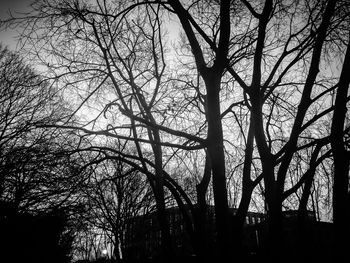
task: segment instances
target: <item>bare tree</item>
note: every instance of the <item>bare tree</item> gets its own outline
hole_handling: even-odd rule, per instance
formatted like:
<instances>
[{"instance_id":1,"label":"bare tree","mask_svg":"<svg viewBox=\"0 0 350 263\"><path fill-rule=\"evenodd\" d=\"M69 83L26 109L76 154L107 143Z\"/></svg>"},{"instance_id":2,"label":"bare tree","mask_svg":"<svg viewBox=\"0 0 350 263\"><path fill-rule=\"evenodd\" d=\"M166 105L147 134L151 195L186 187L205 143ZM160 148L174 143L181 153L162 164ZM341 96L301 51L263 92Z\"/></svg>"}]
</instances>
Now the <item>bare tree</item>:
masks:
<instances>
[{"instance_id":1,"label":"bare tree","mask_svg":"<svg viewBox=\"0 0 350 263\"><path fill-rule=\"evenodd\" d=\"M128 168L120 161L106 161L94 169L94 176L85 190L87 202L91 216L91 224L97 228L109 233L110 239L109 241L113 248L113 255L117 261L123 258L123 250L126 246L124 235L128 225L133 217L144 215L148 213L154 209L154 202L152 197L151 190L145 176L136 171L132 168Z\"/></svg>"},{"instance_id":2,"label":"bare tree","mask_svg":"<svg viewBox=\"0 0 350 263\"><path fill-rule=\"evenodd\" d=\"M38 124L48 121L56 121L63 118L67 112L64 108L59 108L60 104L54 93L54 89L21 60L19 56L1 47L0 56L1 70L0 75L1 95L0 118L1 132L0 142L1 146L1 152L0 156L1 162L0 170L1 174L1 201L12 202L18 211L44 210L67 200L71 193L69 187L64 186L73 175L77 166L79 166L78 158L64 154L65 149L72 148L74 139L67 133L56 130L48 130L36 128Z\"/></svg>"},{"instance_id":3,"label":"bare tree","mask_svg":"<svg viewBox=\"0 0 350 263\"><path fill-rule=\"evenodd\" d=\"M72 234L67 228L72 213L79 205L79 199L76 194L76 188L82 180L84 173L80 173L79 168L82 164L82 155L68 155L67 151L73 149L77 143L76 137L72 134L58 130L37 128L39 124L65 119L69 111L60 100L55 88L51 86L16 54L0 45L0 166L0 200L1 212L0 219L2 238L1 245L6 252L2 256L3 260L24 260L24 254L27 260L35 260L40 263L42 259L48 260L49 256L57 258L52 260L68 261ZM15 247L17 255L13 254ZM39 250L44 248L45 252Z\"/></svg>"},{"instance_id":4,"label":"bare tree","mask_svg":"<svg viewBox=\"0 0 350 263\"><path fill-rule=\"evenodd\" d=\"M35 42L34 55L47 66L47 75L71 96L75 93L78 104L74 114L89 112L90 118L76 126L53 122L51 126L74 130L81 136L92 137L101 136L105 140L118 140L137 149L135 154L128 154L110 147L104 150L100 143L90 150L103 153L106 158L117 158L146 175L154 192L162 233L164 254L172 255L172 250L165 207L164 186L168 187L180 205L184 202L190 205L191 201L181 187L167 174L177 162L176 158L185 156L190 151L201 152L200 170L202 174L197 186L198 202L206 195L211 178L215 206L219 253L222 260L232 258L233 236L238 246L245 216L250 206L253 195L259 195L258 185L264 199L269 223L269 257L278 259L283 250L282 233L282 211L296 200L301 214L308 207L312 185L320 176L315 172L330 160L329 143L331 134L335 150L335 132L338 128L331 124L330 117L336 106L332 105L333 92L339 88L336 62L344 56L348 32L342 30L347 24L348 4L344 1L279 1L267 0L263 2L237 1L136 1L127 3L102 1L87 4L80 1L65 1L57 3L48 0L35 3L31 15L12 22L30 24L23 33L24 39ZM238 211L233 220L229 217L227 180L231 173L242 182ZM182 34L175 49L166 43L165 28L170 25L179 26ZM227 158L240 169L228 171ZM236 153L243 157L235 159Z\"/></svg>"},{"instance_id":5,"label":"bare tree","mask_svg":"<svg viewBox=\"0 0 350 263\"><path fill-rule=\"evenodd\" d=\"M334 256L335 254L340 261L346 255L346 242L344 242L350 233L349 218L350 220L350 212L349 171L350 160L349 149L349 126L347 114L347 106L349 99L349 90L350 78L348 73L350 69L350 41L348 40L346 52L338 84L338 87L334 104L334 110L330 137L334 161L334 175L333 198L333 216L335 231L335 247Z\"/></svg>"}]
</instances>

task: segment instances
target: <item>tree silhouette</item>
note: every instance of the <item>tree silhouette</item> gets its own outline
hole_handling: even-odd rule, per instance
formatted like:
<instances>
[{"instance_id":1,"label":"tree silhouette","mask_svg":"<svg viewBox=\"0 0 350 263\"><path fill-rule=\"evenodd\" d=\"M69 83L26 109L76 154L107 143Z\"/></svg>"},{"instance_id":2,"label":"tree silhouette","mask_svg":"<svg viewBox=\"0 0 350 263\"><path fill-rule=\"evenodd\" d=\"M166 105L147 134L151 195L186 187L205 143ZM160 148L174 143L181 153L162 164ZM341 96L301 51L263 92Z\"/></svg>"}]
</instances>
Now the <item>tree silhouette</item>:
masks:
<instances>
[{"instance_id":1,"label":"tree silhouette","mask_svg":"<svg viewBox=\"0 0 350 263\"><path fill-rule=\"evenodd\" d=\"M74 197L74 190L82 175L77 172L81 159L77 156L69 155L66 150L72 149L73 135L56 130L47 130L38 128L38 125L49 121L56 121L65 117L68 110L62 106L55 94L55 90L28 66L24 62L18 55L1 46L0 47L0 81L1 93L0 116L0 143L1 147L0 158L0 204L1 260L5 262L21 261L32 262L69 262L73 235L67 228L71 222L70 213L80 203Z\"/></svg>"},{"instance_id":2,"label":"tree silhouette","mask_svg":"<svg viewBox=\"0 0 350 263\"><path fill-rule=\"evenodd\" d=\"M96 168L92 177L84 192L85 193L89 210L88 220L93 230L99 229L105 232L108 240L107 241L113 244L113 256L117 262L123 258L124 249L126 245L124 234L133 217L144 215L154 210L154 202L149 185L143 175L133 169L128 167L120 161L105 161Z\"/></svg>"},{"instance_id":3,"label":"tree silhouette","mask_svg":"<svg viewBox=\"0 0 350 263\"><path fill-rule=\"evenodd\" d=\"M337 62L347 67L345 50L348 45L349 5L346 1L299 1L291 2L267 0L262 2L243 1L141 1L119 2L99 1L87 4L81 1L56 2L45 0L33 4L30 16L9 21L13 25L29 24L23 32L23 39L34 41L41 50L32 49L30 54L48 68L47 77L56 84L77 103L73 116L86 117L73 125L55 121L47 126L71 130L83 138L89 137L92 147L79 150L97 152L102 158L122 161L147 176L156 201L159 221L162 227L162 241L164 258L172 259L173 252L166 214L164 188L168 188L180 207L188 204L190 213L203 215L211 179L215 209L218 252L221 262L240 255L244 220L252 201L263 202L268 216L268 242L265 256L278 262L286 251L283 234L283 211L287 209L299 209L299 218L301 223L317 192L315 188L333 175L332 166L334 162L334 185L320 193L333 201L334 222L345 217L346 203L338 200L348 200L348 166L340 171L339 156L348 156L346 113L348 81L337 69ZM197 177L197 211L193 207L191 198L176 180L174 170L179 169L179 162L183 170ZM232 219L229 213L228 187L231 176L241 183L238 210ZM189 215L188 231L198 235L194 242L199 256L206 257L205 242L200 246L201 219L192 221ZM114 142L137 149L132 153L122 151L117 147L105 146L104 141ZM166 31L179 27L179 37L167 37ZM347 224L340 220L338 231ZM202 158L190 158L196 154Z\"/></svg>"}]
</instances>

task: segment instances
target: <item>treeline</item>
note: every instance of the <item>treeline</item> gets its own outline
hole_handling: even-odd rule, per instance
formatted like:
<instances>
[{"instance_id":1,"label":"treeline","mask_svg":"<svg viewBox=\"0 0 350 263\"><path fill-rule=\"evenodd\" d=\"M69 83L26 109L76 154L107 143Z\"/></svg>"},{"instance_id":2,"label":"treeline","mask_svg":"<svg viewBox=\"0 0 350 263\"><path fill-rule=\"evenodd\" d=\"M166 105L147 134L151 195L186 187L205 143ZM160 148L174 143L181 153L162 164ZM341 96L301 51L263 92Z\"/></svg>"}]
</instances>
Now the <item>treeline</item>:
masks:
<instances>
[{"instance_id":1,"label":"treeline","mask_svg":"<svg viewBox=\"0 0 350 263\"><path fill-rule=\"evenodd\" d=\"M242 252L244 221L249 210L266 213L268 241L262 256L273 262L301 259L306 261L316 258L317 251L310 252L306 247L290 248L283 235L284 224L283 210L297 210L299 238L303 240L307 210L314 211L318 220L333 222L334 230L333 258L339 261L346 256L350 227L349 160L349 50L349 2L344 0L300 1L268 0L264 1L179 1L64 1L43 0L33 3L27 15L10 17L1 27L15 27L21 31L22 54L40 69L40 77L25 66L20 72L9 59L1 81L10 87L3 95L1 154L2 161L1 198L14 203L18 211L53 211L59 207L67 208L74 229L73 255L82 259L97 259L103 252L117 260L123 260L124 234L130 218L156 211L161 234L161 260L168 262L174 261L175 250L166 208L172 206L179 207L193 248L199 261L210 259L229 262L244 256ZM215 207L217 251L208 250L207 211L208 203ZM237 213L232 217L229 212L229 207L237 207ZM28 78L17 77L23 71Z\"/></svg>"}]
</instances>

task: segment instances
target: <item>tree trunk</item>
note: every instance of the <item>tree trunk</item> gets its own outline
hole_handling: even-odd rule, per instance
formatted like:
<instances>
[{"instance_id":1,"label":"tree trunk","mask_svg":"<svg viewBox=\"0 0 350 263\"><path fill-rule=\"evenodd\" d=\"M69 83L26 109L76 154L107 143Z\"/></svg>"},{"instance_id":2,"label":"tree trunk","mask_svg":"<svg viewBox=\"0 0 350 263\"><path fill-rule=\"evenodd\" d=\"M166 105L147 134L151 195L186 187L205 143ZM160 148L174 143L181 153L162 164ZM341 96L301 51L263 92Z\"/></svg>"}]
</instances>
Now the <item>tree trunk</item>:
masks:
<instances>
[{"instance_id":1,"label":"tree trunk","mask_svg":"<svg viewBox=\"0 0 350 263\"><path fill-rule=\"evenodd\" d=\"M196 245L195 249L198 257L198 262L203 262L211 258L211 253L212 249L209 243L209 234L208 223L207 210L206 195L210 181L211 175L211 169L210 160L207 154L206 158L205 167L203 177L200 183L196 186L197 198L197 204L195 208L194 220L194 224Z\"/></svg>"},{"instance_id":2,"label":"tree trunk","mask_svg":"<svg viewBox=\"0 0 350 263\"><path fill-rule=\"evenodd\" d=\"M341 260L347 257L349 246L347 241L349 238L350 232L350 228L349 224L350 220L349 185L349 153L345 148L343 136L344 136L344 127L347 110L347 103L350 80L350 39L349 41L341 74L335 102L335 106L331 130L331 145L333 153L334 163L334 175L333 198L333 217L335 233L334 255L336 259Z\"/></svg>"},{"instance_id":3,"label":"tree trunk","mask_svg":"<svg viewBox=\"0 0 350 263\"><path fill-rule=\"evenodd\" d=\"M243 243L242 243L244 236L244 225L247 214L249 207L250 202L253 189L254 188L246 185L243 185L242 189L242 195L240 203L237 212L233 218L232 223L232 228L233 246L235 247L236 253L235 258L243 259L247 256L246 251L243 250Z\"/></svg>"},{"instance_id":4,"label":"tree trunk","mask_svg":"<svg viewBox=\"0 0 350 263\"><path fill-rule=\"evenodd\" d=\"M267 258L273 261L279 262L280 257L279 253L283 252L282 251L282 196L278 190L274 172L275 162L275 158L271 153L266 140L264 132L264 127L262 111L262 103L257 83L253 83L252 86L254 88L251 94L252 109L251 112L252 115L251 119L251 123L259 153L264 176L265 194L264 193L267 206L268 220L267 219L268 236L265 251Z\"/></svg>"},{"instance_id":5,"label":"tree trunk","mask_svg":"<svg viewBox=\"0 0 350 263\"><path fill-rule=\"evenodd\" d=\"M307 227L308 222L309 224L309 220L307 217L307 205L309 197L310 197L312 184L314 177L316 165L310 161L310 162L313 167L311 167L308 174L306 179L305 184L300 202L298 210L297 219L297 234L296 232L297 239L296 250L297 252L295 256L304 258L311 259L310 257L314 251L310 251L308 246L310 239L311 233ZM317 158L317 154L316 155Z\"/></svg>"},{"instance_id":6,"label":"tree trunk","mask_svg":"<svg viewBox=\"0 0 350 263\"><path fill-rule=\"evenodd\" d=\"M195 224L194 225L196 248L195 248L198 259L198 262L202 262L205 260L209 259L211 257L210 252L210 247L208 241L208 233L207 222L208 224L207 217L207 205L205 199L205 193L203 196L203 192L197 189L197 204L195 208L194 222Z\"/></svg>"},{"instance_id":7,"label":"tree trunk","mask_svg":"<svg viewBox=\"0 0 350 263\"><path fill-rule=\"evenodd\" d=\"M284 243L282 229L283 231L282 212L282 203L279 195L276 194L276 182L273 183L274 188L271 189L272 194L268 202L268 235L267 254L268 258L274 262L283 262L283 255ZM265 190L268 191L270 190Z\"/></svg>"},{"instance_id":8,"label":"tree trunk","mask_svg":"<svg viewBox=\"0 0 350 263\"><path fill-rule=\"evenodd\" d=\"M225 169L225 159L223 145L223 135L220 108L220 101L219 97L220 89L221 74L216 72L212 68L207 76L203 76L207 89L207 103L208 113L207 117L208 121L208 152L210 157L212 168L213 186L213 190L215 206L216 224L218 252L221 262L224 262L230 258L232 254L231 240L230 229L228 218L228 206L226 182Z\"/></svg>"},{"instance_id":9,"label":"tree trunk","mask_svg":"<svg viewBox=\"0 0 350 263\"><path fill-rule=\"evenodd\" d=\"M162 153L162 149L160 143L160 138L158 130L154 129L151 133L149 130L150 137L155 143L151 145L153 150L155 161L155 169L154 192L157 210L157 216L160 228L161 234L161 260L168 262L173 262L174 258L174 253L170 231L169 221L167 215L164 192L164 177L163 172Z\"/></svg>"},{"instance_id":10,"label":"tree trunk","mask_svg":"<svg viewBox=\"0 0 350 263\"><path fill-rule=\"evenodd\" d=\"M233 219L232 223L233 233L233 242L234 246L237 250L238 257L243 257L243 246L242 242L244 233L243 234L243 229L246 216L248 211L251 198L254 187L253 183L251 179L251 172L252 158L254 143L253 145L254 139L254 135L253 131L252 120L250 120L251 125L250 123L247 139L245 151L245 155L243 171L242 184L242 194L239 206L236 214Z\"/></svg>"},{"instance_id":11,"label":"tree trunk","mask_svg":"<svg viewBox=\"0 0 350 263\"><path fill-rule=\"evenodd\" d=\"M120 254L119 247L120 244L119 239L119 235L118 233L114 233L114 237L115 239L114 244L113 255L114 257L116 262L121 262L121 258L122 258Z\"/></svg>"}]
</instances>

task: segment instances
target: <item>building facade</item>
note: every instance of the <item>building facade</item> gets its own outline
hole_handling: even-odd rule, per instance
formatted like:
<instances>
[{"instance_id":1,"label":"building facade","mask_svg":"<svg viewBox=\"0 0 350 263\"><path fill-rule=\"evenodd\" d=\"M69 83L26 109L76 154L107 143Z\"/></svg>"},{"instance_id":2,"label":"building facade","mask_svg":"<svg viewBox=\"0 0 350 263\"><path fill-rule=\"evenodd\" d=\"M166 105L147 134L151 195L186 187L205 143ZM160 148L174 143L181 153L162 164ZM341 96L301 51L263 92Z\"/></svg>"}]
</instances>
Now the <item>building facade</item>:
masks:
<instances>
[{"instance_id":1,"label":"building facade","mask_svg":"<svg viewBox=\"0 0 350 263\"><path fill-rule=\"evenodd\" d=\"M128 222L124 237L124 245L123 250L124 258L130 260L151 259L158 256L161 248L161 233L157 218L156 212L154 212L149 214L135 217ZM185 228L185 223L181 212L178 207L172 207L167 209L167 215L170 227L170 233L172 237L176 255L188 256L194 254L193 247L192 249L190 238ZM213 206L207 206L207 224L206 228L208 232L207 235L211 240L215 242L215 212ZM245 228L250 229L254 226L263 223L266 214L254 212L248 212L245 221ZM258 237L254 235L259 233L255 230L250 230L250 231L249 238L245 239L244 242L248 249L256 249L259 242ZM230 212L233 216L236 212L236 209L232 208L231 207Z\"/></svg>"}]
</instances>

